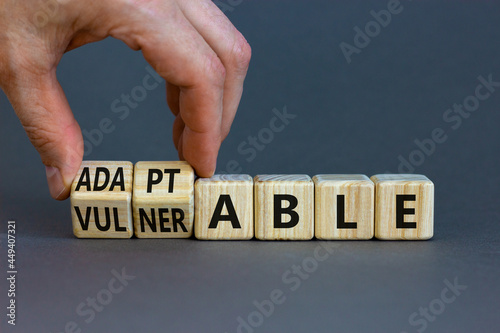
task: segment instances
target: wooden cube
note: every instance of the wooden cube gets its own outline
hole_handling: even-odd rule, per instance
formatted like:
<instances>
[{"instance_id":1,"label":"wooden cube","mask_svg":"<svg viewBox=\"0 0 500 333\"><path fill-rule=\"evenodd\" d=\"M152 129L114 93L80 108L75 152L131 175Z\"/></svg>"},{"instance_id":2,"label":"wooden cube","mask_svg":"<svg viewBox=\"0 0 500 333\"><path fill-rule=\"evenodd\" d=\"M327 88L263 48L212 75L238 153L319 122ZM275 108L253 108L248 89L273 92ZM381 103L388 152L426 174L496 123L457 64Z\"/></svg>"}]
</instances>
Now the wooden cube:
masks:
<instances>
[{"instance_id":1,"label":"wooden cube","mask_svg":"<svg viewBox=\"0 0 500 333\"><path fill-rule=\"evenodd\" d=\"M247 175L215 175L210 178L200 178L195 181L195 238L205 240L245 240L250 239L254 236L253 201L253 180L251 176Z\"/></svg>"},{"instance_id":2,"label":"wooden cube","mask_svg":"<svg viewBox=\"0 0 500 333\"><path fill-rule=\"evenodd\" d=\"M254 196L255 208L254 212L255 220L255 232L256 238L263 240L309 240L313 238L314 232L314 185L310 177L306 175L259 175L254 178Z\"/></svg>"},{"instance_id":3,"label":"wooden cube","mask_svg":"<svg viewBox=\"0 0 500 333\"><path fill-rule=\"evenodd\" d=\"M178 161L170 162L137 162L134 169L133 201L132 199L135 235L139 238L188 238L192 235L194 212L194 169L186 162Z\"/></svg>"},{"instance_id":4,"label":"wooden cube","mask_svg":"<svg viewBox=\"0 0 500 333\"><path fill-rule=\"evenodd\" d=\"M364 240L373 238L374 232L374 184L366 175L354 174L325 174L323 175L316 175L313 179L315 186L315 237L319 239L328 240Z\"/></svg>"},{"instance_id":5,"label":"wooden cube","mask_svg":"<svg viewBox=\"0 0 500 333\"><path fill-rule=\"evenodd\" d=\"M101 161L83 161L72 185L70 198L73 227L73 231L76 237L81 238L130 238L133 234L132 209L131 211L133 167L131 162L119 161L115 162Z\"/></svg>"},{"instance_id":6,"label":"wooden cube","mask_svg":"<svg viewBox=\"0 0 500 333\"><path fill-rule=\"evenodd\" d=\"M375 185L375 237L384 240L424 240L429 239L433 236L434 194L434 184L426 177L422 175L410 174L381 174L370 177Z\"/></svg>"}]
</instances>

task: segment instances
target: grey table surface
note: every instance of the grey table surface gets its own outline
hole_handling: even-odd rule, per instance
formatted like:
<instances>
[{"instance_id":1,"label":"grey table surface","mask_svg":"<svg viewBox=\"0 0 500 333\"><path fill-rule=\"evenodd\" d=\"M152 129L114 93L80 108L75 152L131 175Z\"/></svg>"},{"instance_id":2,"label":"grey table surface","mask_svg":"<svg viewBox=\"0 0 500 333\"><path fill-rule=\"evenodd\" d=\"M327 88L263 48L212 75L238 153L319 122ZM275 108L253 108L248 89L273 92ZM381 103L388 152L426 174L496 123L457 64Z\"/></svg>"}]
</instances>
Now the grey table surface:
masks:
<instances>
[{"instance_id":1,"label":"grey table surface","mask_svg":"<svg viewBox=\"0 0 500 333\"><path fill-rule=\"evenodd\" d=\"M427 175L436 185L435 234L433 240L420 242L358 241L328 242L295 242L164 240L79 240L72 235L69 201L59 203L49 198L43 167L4 95L0 96L0 191L1 267L0 292L1 332L425 332L500 332L499 198L500 86L492 84L488 97L476 101L473 97L482 78L500 82L499 2L401 1L398 14L392 14L391 21L378 29L370 12L387 9L387 1L220 1L226 14L252 45L253 57L240 107L230 135L221 148L218 171L227 171L227 162L237 161L241 172L253 175L265 173L362 173L368 175L405 170ZM166 106L164 84L149 92L123 121L112 110L112 101L142 85L147 65L140 53L132 51L119 41L110 39L67 53L59 66L58 76L82 129L91 131L103 117L113 120L114 132L105 135L101 143L88 149L87 160L175 160L177 156L171 141L172 116ZM17 232L16 326L7 325L7 220L16 220ZM278 111L297 116L253 154L247 151L249 136L258 136ZM447 138L425 156L414 141L429 139L437 128L443 130ZM370 41L357 39L358 46L348 62L341 47L355 46L356 27L364 30L368 23ZM472 111L451 121L447 110L465 102ZM268 300L281 293L271 312ZM401 158L414 162L401 168ZM296 271L304 264L309 273Z\"/></svg>"}]
</instances>

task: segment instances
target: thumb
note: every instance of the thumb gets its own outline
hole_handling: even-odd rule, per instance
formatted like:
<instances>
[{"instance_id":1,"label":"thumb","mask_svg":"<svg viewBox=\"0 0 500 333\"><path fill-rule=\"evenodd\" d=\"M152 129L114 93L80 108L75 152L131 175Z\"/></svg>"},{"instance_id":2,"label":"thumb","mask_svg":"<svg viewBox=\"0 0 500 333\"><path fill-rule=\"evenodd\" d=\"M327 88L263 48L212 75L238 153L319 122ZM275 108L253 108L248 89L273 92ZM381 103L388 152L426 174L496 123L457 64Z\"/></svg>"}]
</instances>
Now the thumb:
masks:
<instances>
[{"instance_id":1,"label":"thumb","mask_svg":"<svg viewBox=\"0 0 500 333\"><path fill-rule=\"evenodd\" d=\"M56 199L63 200L69 196L71 184L81 164L83 156L83 140L80 128L72 113L60 84L56 79L55 68L44 73L35 73L25 70L18 70L13 74L9 73L9 78L3 88L23 126L31 142L37 150L46 169L47 180L51 196Z\"/></svg>"}]
</instances>

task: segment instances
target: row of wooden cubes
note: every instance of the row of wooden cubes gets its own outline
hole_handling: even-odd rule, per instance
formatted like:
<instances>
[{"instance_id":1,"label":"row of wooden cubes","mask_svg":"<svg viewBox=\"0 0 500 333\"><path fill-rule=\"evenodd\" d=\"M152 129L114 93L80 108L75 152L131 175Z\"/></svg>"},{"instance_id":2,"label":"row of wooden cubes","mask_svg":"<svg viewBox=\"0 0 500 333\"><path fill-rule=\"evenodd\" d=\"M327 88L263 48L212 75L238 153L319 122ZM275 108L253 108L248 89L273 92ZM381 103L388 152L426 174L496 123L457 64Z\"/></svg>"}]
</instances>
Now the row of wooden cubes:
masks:
<instances>
[{"instance_id":1,"label":"row of wooden cubes","mask_svg":"<svg viewBox=\"0 0 500 333\"><path fill-rule=\"evenodd\" d=\"M382 174L369 177L362 175L332 174L316 175L312 179L306 175L259 175L253 178L248 175L215 175L210 178L195 178L194 171L187 162L139 162L134 165L128 162L84 161L73 183L71 193L71 204L74 235L80 238L129 238L134 235L139 238L189 238L193 233L197 239L209 240L250 239L254 237L263 240L309 240L314 237L326 240L344 239L361 240L374 238L389 240L424 240L433 237L434 185L426 176L411 174Z\"/></svg>"}]
</instances>

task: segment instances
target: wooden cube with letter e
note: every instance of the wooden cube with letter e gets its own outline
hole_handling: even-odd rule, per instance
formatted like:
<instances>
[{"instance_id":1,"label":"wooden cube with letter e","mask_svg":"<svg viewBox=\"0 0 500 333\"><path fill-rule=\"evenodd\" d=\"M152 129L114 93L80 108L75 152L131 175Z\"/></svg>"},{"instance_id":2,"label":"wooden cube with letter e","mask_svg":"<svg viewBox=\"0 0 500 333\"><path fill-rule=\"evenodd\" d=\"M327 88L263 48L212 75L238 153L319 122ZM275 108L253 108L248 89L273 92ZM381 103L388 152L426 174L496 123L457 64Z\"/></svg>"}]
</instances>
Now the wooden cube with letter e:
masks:
<instances>
[{"instance_id":1,"label":"wooden cube with letter e","mask_svg":"<svg viewBox=\"0 0 500 333\"><path fill-rule=\"evenodd\" d=\"M210 178L200 178L195 181L195 238L205 240L243 240L250 239L254 236L253 197L253 180L251 176L247 175L237 175L226 174L224 175L215 175Z\"/></svg>"},{"instance_id":2,"label":"wooden cube with letter e","mask_svg":"<svg viewBox=\"0 0 500 333\"><path fill-rule=\"evenodd\" d=\"M130 238L133 234L133 224L131 204L132 194L133 166L131 162L109 161L83 161L72 185L71 192L71 210L73 225L73 231L76 237L81 238Z\"/></svg>"},{"instance_id":3,"label":"wooden cube with letter e","mask_svg":"<svg viewBox=\"0 0 500 333\"><path fill-rule=\"evenodd\" d=\"M255 237L262 240L309 240L313 238L314 234L314 185L310 177L306 175L259 175L254 178L255 226Z\"/></svg>"},{"instance_id":4,"label":"wooden cube with letter e","mask_svg":"<svg viewBox=\"0 0 500 333\"><path fill-rule=\"evenodd\" d=\"M178 161L170 162L139 162L135 164L134 173L133 198L132 200L135 235L139 238L189 238L192 234L193 229L194 207L194 169L186 162Z\"/></svg>"},{"instance_id":5,"label":"wooden cube with letter e","mask_svg":"<svg viewBox=\"0 0 500 333\"><path fill-rule=\"evenodd\" d=\"M434 220L434 184L426 177L422 175L412 174L381 174L370 177L375 185L375 237L384 240L424 240L432 238L433 234Z\"/></svg>"}]
</instances>

